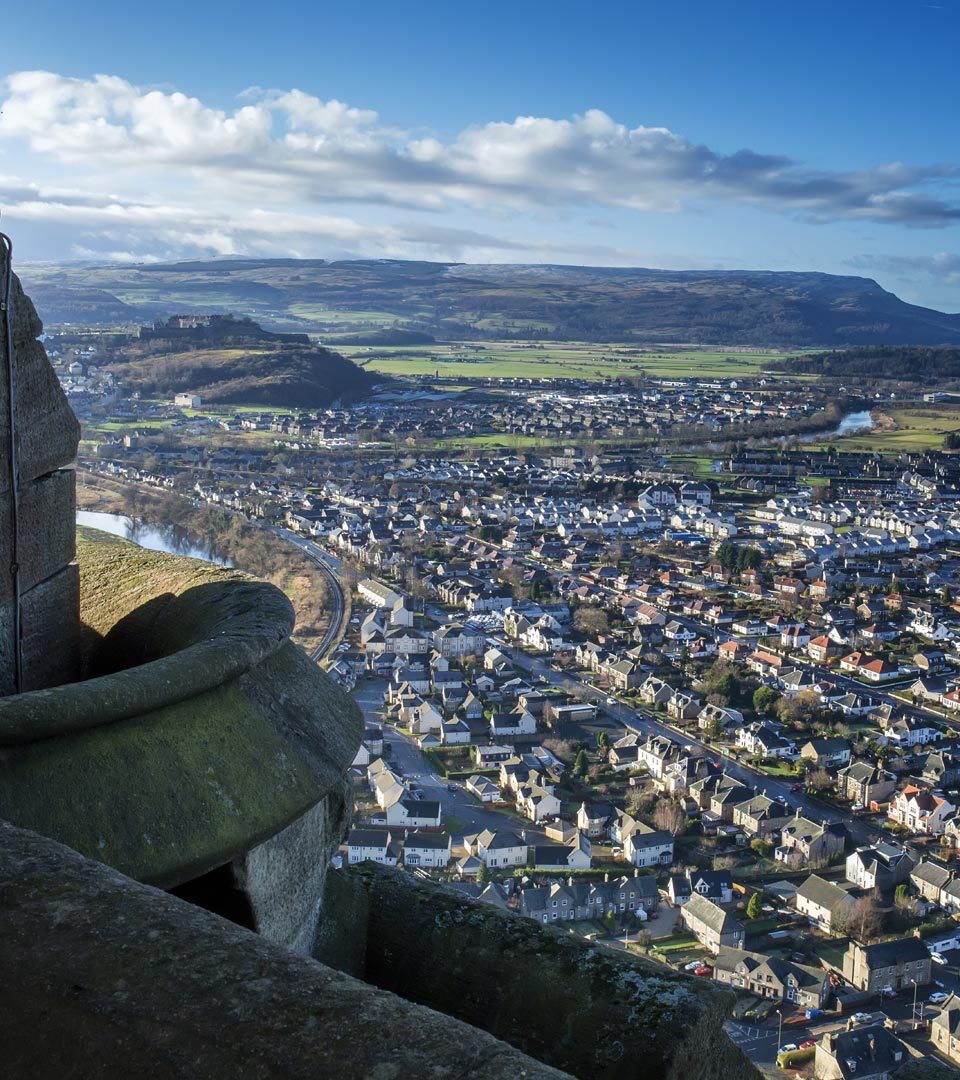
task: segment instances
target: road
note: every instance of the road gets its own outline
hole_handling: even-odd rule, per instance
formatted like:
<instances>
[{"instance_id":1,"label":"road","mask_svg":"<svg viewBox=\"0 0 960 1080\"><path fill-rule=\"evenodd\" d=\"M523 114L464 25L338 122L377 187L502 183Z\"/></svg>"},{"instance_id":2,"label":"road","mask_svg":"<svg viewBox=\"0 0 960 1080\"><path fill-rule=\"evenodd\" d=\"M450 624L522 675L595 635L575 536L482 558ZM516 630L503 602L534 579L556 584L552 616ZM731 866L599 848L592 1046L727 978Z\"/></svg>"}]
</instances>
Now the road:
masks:
<instances>
[{"instance_id":1,"label":"road","mask_svg":"<svg viewBox=\"0 0 960 1080\"><path fill-rule=\"evenodd\" d=\"M318 663L329 652L340 636L345 608L345 595L337 575L340 568L340 560L325 551L312 541L299 536L289 530L277 527L273 529L282 538L298 546L317 567L328 583L331 602L331 619L320 643L311 653L311 659Z\"/></svg>"}]
</instances>

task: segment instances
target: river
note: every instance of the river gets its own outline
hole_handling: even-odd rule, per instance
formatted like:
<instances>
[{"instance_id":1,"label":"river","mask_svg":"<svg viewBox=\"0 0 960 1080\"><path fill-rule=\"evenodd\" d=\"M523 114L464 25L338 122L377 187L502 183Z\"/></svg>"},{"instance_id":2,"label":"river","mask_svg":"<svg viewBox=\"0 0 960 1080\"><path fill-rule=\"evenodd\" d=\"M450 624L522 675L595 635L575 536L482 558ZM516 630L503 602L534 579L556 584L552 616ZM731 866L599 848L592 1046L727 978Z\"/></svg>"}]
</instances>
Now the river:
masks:
<instances>
[{"instance_id":1,"label":"river","mask_svg":"<svg viewBox=\"0 0 960 1080\"><path fill-rule=\"evenodd\" d=\"M180 527L173 525L153 525L118 514L79 510L77 514L77 524L101 530L131 541L147 549L195 558L228 567L234 565L213 545L205 545Z\"/></svg>"},{"instance_id":2,"label":"river","mask_svg":"<svg viewBox=\"0 0 960 1080\"><path fill-rule=\"evenodd\" d=\"M801 437L801 442L825 441L865 431L874 430L876 424L869 411L859 411L845 414L841 419L837 427L829 432L818 432L805 435Z\"/></svg>"}]
</instances>

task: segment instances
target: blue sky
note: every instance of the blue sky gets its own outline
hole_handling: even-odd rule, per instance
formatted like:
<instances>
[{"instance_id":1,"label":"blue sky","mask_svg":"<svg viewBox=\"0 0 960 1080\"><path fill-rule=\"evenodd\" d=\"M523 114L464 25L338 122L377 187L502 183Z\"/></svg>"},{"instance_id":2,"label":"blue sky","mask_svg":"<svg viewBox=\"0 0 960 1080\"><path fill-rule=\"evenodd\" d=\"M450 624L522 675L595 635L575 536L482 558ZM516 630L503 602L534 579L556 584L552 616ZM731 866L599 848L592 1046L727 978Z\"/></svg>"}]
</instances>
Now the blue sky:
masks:
<instances>
[{"instance_id":1,"label":"blue sky","mask_svg":"<svg viewBox=\"0 0 960 1080\"><path fill-rule=\"evenodd\" d=\"M872 276L907 300L960 310L960 152L955 51L960 35L960 2L896 0L591 3L546 2L302 4L166 4L160 7L101 2L88 6L41 0L5 13L0 94L0 209L22 259L161 259L230 253L403 257L476 261L542 261L678 267L801 269Z\"/></svg>"}]
</instances>

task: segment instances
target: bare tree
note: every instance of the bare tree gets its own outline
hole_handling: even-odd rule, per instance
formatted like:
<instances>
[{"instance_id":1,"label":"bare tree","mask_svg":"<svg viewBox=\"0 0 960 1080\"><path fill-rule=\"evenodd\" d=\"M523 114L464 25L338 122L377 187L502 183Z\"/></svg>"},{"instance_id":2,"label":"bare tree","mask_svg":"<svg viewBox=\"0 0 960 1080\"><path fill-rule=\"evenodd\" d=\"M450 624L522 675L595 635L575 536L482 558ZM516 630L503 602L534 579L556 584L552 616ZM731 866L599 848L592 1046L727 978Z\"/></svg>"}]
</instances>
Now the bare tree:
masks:
<instances>
[{"instance_id":1,"label":"bare tree","mask_svg":"<svg viewBox=\"0 0 960 1080\"><path fill-rule=\"evenodd\" d=\"M686 817L682 808L679 803L672 799L660 799L655 806L653 818L656 828L667 831L676 836L683 832L686 824Z\"/></svg>"}]
</instances>

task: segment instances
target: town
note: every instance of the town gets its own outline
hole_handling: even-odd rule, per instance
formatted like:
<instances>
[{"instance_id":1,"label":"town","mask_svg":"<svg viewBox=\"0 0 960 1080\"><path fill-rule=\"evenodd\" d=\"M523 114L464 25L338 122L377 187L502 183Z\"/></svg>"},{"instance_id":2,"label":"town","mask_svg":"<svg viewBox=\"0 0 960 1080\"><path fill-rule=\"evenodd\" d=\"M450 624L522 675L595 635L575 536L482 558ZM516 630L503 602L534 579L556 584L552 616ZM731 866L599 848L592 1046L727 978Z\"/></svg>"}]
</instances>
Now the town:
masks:
<instances>
[{"instance_id":1,"label":"town","mask_svg":"<svg viewBox=\"0 0 960 1080\"><path fill-rule=\"evenodd\" d=\"M637 379L635 384L486 385L458 392L390 381L364 400L311 413L208 407L196 393L163 402L123 396L97 369L96 349L69 335L49 342L62 382L88 433L78 468L89 490L161 492L242 516L284 537L332 574L344 596L342 621L324 665L363 709L367 733L353 766L355 820L338 859L344 866L369 860L443 883L473 900L736 989L727 1033L762 1069L811 1069L820 1078L889 1075L911 1060L960 1061L960 657L960 462L934 448L890 455L844 450L844 429L818 389L765 380Z\"/></svg>"}]
</instances>

